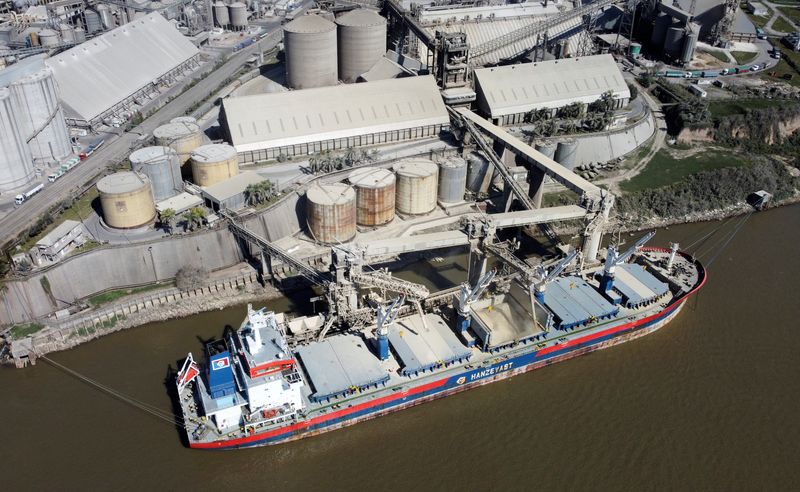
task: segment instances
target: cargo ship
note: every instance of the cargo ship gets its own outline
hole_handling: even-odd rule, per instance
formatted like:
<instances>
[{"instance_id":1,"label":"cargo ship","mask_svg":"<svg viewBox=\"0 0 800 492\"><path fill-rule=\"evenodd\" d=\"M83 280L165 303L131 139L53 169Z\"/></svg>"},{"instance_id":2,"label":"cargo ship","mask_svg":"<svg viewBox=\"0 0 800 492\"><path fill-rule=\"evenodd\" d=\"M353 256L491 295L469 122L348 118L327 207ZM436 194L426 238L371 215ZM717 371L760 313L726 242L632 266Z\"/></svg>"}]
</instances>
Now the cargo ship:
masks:
<instances>
[{"instance_id":1,"label":"cargo ship","mask_svg":"<svg viewBox=\"0 0 800 492\"><path fill-rule=\"evenodd\" d=\"M176 384L189 447L200 449L233 449L278 444L334 430L622 343L650 333L670 322L707 279L703 265L674 245L670 248L643 248L641 240L622 255L610 246L604 263L587 268L570 267L574 252L556 264L541 268L534 281L500 275L495 269L484 272L474 284L465 283L448 295L448 301L433 309L403 309L404 296L374 301L375 316L367 324L334 330L324 315L295 317L250 307L240 329L229 329L221 340L207 346L204 362L195 361L190 352L177 375Z\"/></svg>"}]
</instances>

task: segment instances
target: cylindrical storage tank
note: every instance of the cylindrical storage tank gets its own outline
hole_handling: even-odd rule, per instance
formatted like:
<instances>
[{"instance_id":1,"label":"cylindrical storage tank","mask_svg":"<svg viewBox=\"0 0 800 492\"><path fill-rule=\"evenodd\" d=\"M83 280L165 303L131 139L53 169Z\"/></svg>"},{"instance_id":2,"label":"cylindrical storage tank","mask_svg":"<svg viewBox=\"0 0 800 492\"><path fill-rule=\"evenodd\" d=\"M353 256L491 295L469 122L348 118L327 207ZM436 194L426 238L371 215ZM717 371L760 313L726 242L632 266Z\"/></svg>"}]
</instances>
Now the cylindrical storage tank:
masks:
<instances>
[{"instance_id":1,"label":"cylindrical storage tank","mask_svg":"<svg viewBox=\"0 0 800 492\"><path fill-rule=\"evenodd\" d=\"M641 54L642 45L639 43L633 42L635 43L631 43L630 48L630 55L633 59L638 58Z\"/></svg>"},{"instance_id":2,"label":"cylindrical storage tank","mask_svg":"<svg viewBox=\"0 0 800 492\"><path fill-rule=\"evenodd\" d=\"M90 34L94 33L102 29L102 24L100 19L100 15L94 10L84 10L85 26L86 32Z\"/></svg>"},{"instance_id":3,"label":"cylindrical storage tank","mask_svg":"<svg viewBox=\"0 0 800 492\"><path fill-rule=\"evenodd\" d=\"M128 229L142 227L152 222L155 218L156 211L149 179L145 175L130 171L124 171L107 176L101 179L97 184L105 224L113 228Z\"/></svg>"},{"instance_id":4,"label":"cylindrical storage tank","mask_svg":"<svg viewBox=\"0 0 800 492\"><path fill-rule=\"evenodd\" d=\"M684 32L682 27L672 27L668 28L664 45L664 49L665 53L671 56L676 57L680 56L683 45Z\"/></svg>"},{"instance_id":5,"label":"cylindrical storage tank","mask_svg":"<svg viewBox=\"0 0 800 492\"><path fill-rule=\"evenodd\" d=\"M658 14L654 23L651 38L651 43L655 46L661 48L664 44L667 29L672 24L672 18L663 12Z\"/></svg>"},{"instance_id":6,"label":"cylindrical storage tank","mask_svg":"<svg viewBox=\"0 0 800 492\"><path fill-rule=\"evenodd\" d=\"M306 193L306 205L308 225L312 238L319 242L333 244L350 240L356 235L356 219L357 215L356 192L351 186L343 183L334 183L330 184L313 184Z\"/></svg>"},{"instance_id":7,"label":"cylindrical storage tank","mask_svg":"<svg viewBox=\"0 0 800 492\"><path fill-rule=\"evenodd\" d=\"M49 163L57 162L72 153L72 149L69 132L66 123L63 109L60 103L56 83L50 68L44 68L32 74L15 81L10 88L17 111L17 119L21 130L26 139L30 139L29 145L31 154L35 160Z\"/></svg>"},{"instance_id":8,"label":"cylindrical storage tank","mask_svg":"<svg viewBox=\"0 0 800 492\"><path fill-rule=\"evenodd\" d=\"M546 140L540 141L535 144L535 150L541 153L547 157L551 159L555 160L555 155L557 150L558 144L557 142Z\"/></svg>"},{"instance_id":9,"label":"cylindrical storage tank","mask_svg":"<svg viewBox=\"0 0 800 492\"><path fill-rule=\"evenodd\" d=\"M168 146L174 149L178 154L182 165L187 162L192 151L203 145L203 134L200 128L196 123L188 122L177 122L163 125L156 128L153 133L157 145L162 146Z\"/></svg>"},{"instance_id":10,"label":"cylindrical storage tank","mask_svg":"<svg viewBox=\"0 0 800 492\"><path fill-rule=\"evenodd\" d=\"M0 191L6 191L23 186L32 180L35 172L29 147L26 142L26 137L20 128L16 118L16 113L10 89L0 87L0 150Z\"/></svg>"},{"instance_id":11,"label":"cylindrical storage tank","mask_svg":"<svg viewBox=\"0 0 800 492\"><path fill-rule=\"evenodd\" d=\"M387 21L377 13L368 9L356 9L342 15L336 20L338 44L338 67L339 79L348 82L354 82L358 76L368 71L386 53Z\"/></svg>"},{"instance_id":12,"label":"cylindrical storage tank","mask_svg":"<svg viewBox=\"0 0 800 492\"><path fill-rule=\"evenodd\" d=\"M356 190L357 204L357 224L364 226L378 226L390 222L395 217L395 202L396 180L395 176L390 170L379 168L361 168L350 173L348 180Z\"/></svg>"},{"instance_id":13,"label":"cylindrical storage tank","mask_svg":"<svg viewBox=\"0 0 800 492\"><path fill-rule=\"evenodd\" d=\"M247 19L247 7L244 3L238 2L234 2L228 6L229 8L229 16L231 25L235 28L240 30L246 28L248 24Z\"/></svg>"},{"instance_id":14,"label":"cylindrical storage tank","mask_svg":"<svg viewBox=\"0 0 800 492\"><path fill-rule=\"evenodd\" d=\"M107 5L101 4L97 5L96 9L99 15L101 23L104 29L111 29L115 27L115 22L112 13L110 9Z\"/></svg>"},{"instance_id":15,"label":"cylindrical storage tank","mask_svg":"<svg viewBox=\"0 0 800 492\"><path fill-rule=\"evenodd\" d=\"M196 148L191 154L191 163L193 182L199 186L209 186L228 179L239 174L238 159L238 155L235 148L226 144L210 144Z\"/></svg>"},{"instance_id":16,"label":"cylindrical storage tank","mask_svg":"<svg viewBox=\"0 0 800 492\"><path fill-rule=\"evenodd\" d=\"M288 87L295 89L300 89L336 85L338 77L336 28L335 24L316 15L304 15L288 23L283 27L284 33L286 79Z\"/></svg>"},{"instance_id":17,"label":"cylindrical storage tank","mask_svg":"<svg viewBox=\"0 0 800 492\"><path fill-rule=\"evenodd\" d=\"M455 203L463 201L466 186L468 166L466 160L459 157L454 157L439 163L438 201L445 203Z\"/></svg>"},{"instance_id":18,"label":"cylindrical storage tank","mask_svg":"<svg viewBox=\"0 0 800 492\"><path fill-rule=\"evenodd\" d=\"M397 175L396 208L398 212L412 215L429 213L436 207L438 188L438 166L432 161L425 159L411 159L395 164L394 170Z\"/></svg>"},{"instance_id":19,"label":"cylindrical storage tank","mask_svg":"<svg viewBox=\"0 0 800 492\"><path fill-rule=\"evenodd\" d=\"M75 31L73 27L67 24L61 24L59 27L60 36L62 41L65 43L70 43L75 42Z\"/></svg>"},{"instance_id":20,"label":"cylindrical storage tank","mask_svg":"<svg viewBox=\"0 0 800 492\"><path fill-rule=\"evenodd\" d=\"M694 57L694 55L698 38L697 32L691 30L687 30L685 34L683 48L682 46L681 63L688 64Z\"/></svg>"},{"instance_id":21,"label":"cylindrical storage tank","mask_svg":"<svg viewBox=\"0 0 800 492\"><path fill-rule=\"evenodd\" d=\"M170 123L186 123L197 124L197 119L193 117L189 116L178 116L180 117L171 118Z\"/></svg>"},{"instance_id":22,"label":"cylindrical storage tank","mask_svg":"<svg viewBox=\"0 0 800 492\"><path fill-rule=\"evenodd\" d=\"M60 42L58 32L50 29L44 29L38 32L39 42L42 47L48 47L57 46Z\"/></svg>"},{"instance_id":23,"label":"cylindrical storage tank","mask_svg":"<svg viewBox=\"0 0 800 492\"><path fill-rule=\"evenodd\" d=\"M80 27L76 27L74 30L75 36L75 42L77 43L81 43L86 41L86 30Z\"/></svg>"},{"instance_id":24,"label":"cylindrical storage tank","mask_svg":"<svg viewBox=\"0 0 800 492\"><path fill-rule=\"evenodd\" d=\"M578 145L578 140L574 139L569 139L564 141L559 142L555 155L555 161L568 169L572 169L576 166L576 161Z\"/></svg>"},{"instance_id":25,"label":"cylindrical storage tank","mask_svg":"<svg viewBox=\"0 0 800 492\"><path fill-rule=\"evenodd\" d=\"M213 10L214 16L216 23L219 27L227 27L230 23L228 8L226 4L220 1L213 3Z\"/></svg>"},{"instance_id":26,"label":"cylindrical storage tank","mask_svg":"<svg viewBox=\"0 0 800 492\"><path fill-rule=\"evenodd\" d=\"M477 153L472 153L467 157L468 166L467 185L467 189L474 193L484 193L488 191L494 171L494 167L488 159L482 155Z\"/></svg>"},{"instance_id":27,"label":"cylindrical storage tank","mask_svg":"<svg viewBox=\"0 0 800 492\"><path fill-rule=\"evenodd\" d=\"M183 191L183 181L181 175L179 157L173 148L161 146L153 146L139 149L130 154L129 158L132 170L146 175L150 181L154 199L158 202L174 196Z\"/></svg>"},{"instance_id":28,"label":"cylindrical storage tank","mask_svg":"<svg viewBox=\"0 0 800 492\"><path fill-rule=\"evenodd\" d=\"M28 36L30 41L30 46L34 47L40 45L39 36L38 37L38 32L30 32Z\"/></svg>"}]
</instances>

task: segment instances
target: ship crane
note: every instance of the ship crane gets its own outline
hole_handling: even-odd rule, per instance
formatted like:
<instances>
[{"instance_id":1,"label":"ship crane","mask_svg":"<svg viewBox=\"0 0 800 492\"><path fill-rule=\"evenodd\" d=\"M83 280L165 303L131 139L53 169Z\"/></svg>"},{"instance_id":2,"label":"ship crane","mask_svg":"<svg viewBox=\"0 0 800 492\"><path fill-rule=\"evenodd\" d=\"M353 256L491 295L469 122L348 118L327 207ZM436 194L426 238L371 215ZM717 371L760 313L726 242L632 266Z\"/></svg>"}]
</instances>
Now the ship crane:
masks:
<instances>
[{"instance_id":1,"label":"ship crane","mask_svg":"<svg viewBox=\"0 0 800 492\"><path fill-rule=\"evenodd\" d=\"M623 253L619 254L613 245L609 246L606 259L600 286L600 290L605 293L610 291L613 287L615 272L617 266L622 264L628 260L635 252L655 235L655 231L651 231L637 241L627 250Z\"/></svg>"},{"instance_id":2,"label":"ship crane","mask_svg":"<svg viewBox=\"0 0 800 492\"><path fill-rule=\"evenodd\" d=\"M395 320L400 311L405 300L405 296L401 295L400 297L396 298L388 305L379 304L377 308L376 317L376 331L378 358L382 361L388 359L389 355L389 342L388 340L389 328Z\"/></svg>"},{"instance_id":3,"label":"ship crane","mask_svg":"<svg viewBox=\"0 0 800 492\"><path fill-rule=\"evenodd\" d=\"M578 254L577 250L572 250L568 255L557 264L549 271L544 266L540 265L537 268L539 275L539 280L531 285L535 298L539 303L544 304L545 291L548 284L564 271Z\"/></svg>"},{"instance_id":4,"label":"ship crane","mask_svg":"<svg viewBox=\"0 0 800 492\"><path fill-rule=\"evenodd\" d=\"M465 334L471 323L471 319L469 307L474 302L479 299L491 283L496 274L496 269L492 269L483 274L476 283L475 286L471 286L467 283L462 284L456 298L458 314L458 328L460 333Z\"/></svg>"}]
</instances>

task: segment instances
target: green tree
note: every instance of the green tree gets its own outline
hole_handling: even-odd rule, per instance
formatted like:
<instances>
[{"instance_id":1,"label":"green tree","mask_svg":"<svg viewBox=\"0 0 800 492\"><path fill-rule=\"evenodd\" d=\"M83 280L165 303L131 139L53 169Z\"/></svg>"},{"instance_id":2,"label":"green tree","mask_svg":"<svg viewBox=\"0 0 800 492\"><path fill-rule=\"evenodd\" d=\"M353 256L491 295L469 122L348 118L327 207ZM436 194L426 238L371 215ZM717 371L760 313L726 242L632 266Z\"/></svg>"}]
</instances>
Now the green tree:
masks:
<instances>
[{"instance_id":1,"label":"green tree","mask_svg":"<svg viewBox=\"0 0 800 492\"><path fill-rule=\"evenodd\" d=\"M159 212L159 222L162 228L164 228L171 235L174 225L174 221L176 217L176 212L171 207Z\"/></svg>"},{"instance_id":2,"label":"green tree","mask_svg":"<svg viewBox=\"0 0 800 492\"><path fill-rule=\"evenodd\" d=\"M185 221L185 230L192 231L197 230L203 227L207 215L205 210L201 207L194 207L188 211L183 217Z\"/></svg>"},{"instance_id":3,"label":"green tree","mask_svg":"<svg viewBox=\"0 0 800 492\"><path fill-rule=\"evenodd\" d=\"M265 180L261 182L248 185L244 192L246 203L251 206L259 205L268 201L275 197L276 191L274 184L269 180Z\"/></svg>"}]
</instances>

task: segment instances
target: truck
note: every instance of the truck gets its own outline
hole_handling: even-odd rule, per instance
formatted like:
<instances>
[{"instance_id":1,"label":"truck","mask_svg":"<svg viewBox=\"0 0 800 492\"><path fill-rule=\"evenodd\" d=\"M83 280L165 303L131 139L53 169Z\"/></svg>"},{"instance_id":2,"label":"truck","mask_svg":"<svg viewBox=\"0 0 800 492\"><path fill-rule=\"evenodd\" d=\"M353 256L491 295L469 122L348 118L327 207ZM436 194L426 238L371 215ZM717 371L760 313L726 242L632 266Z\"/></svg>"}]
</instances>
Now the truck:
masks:
<instances>
[{"instance_id":1,"label":"truck","mask_svg":"<svg viewBox=\"0 0 800 492\"><path fill-rule=\"evenodd\" d=\"M688 88L689 91L701 98L703 98L707 97L707 94L705 90L696 85L690 85Z\"/></svg>"},{"instance_id":2,"label":"truck","mask_svg":"<svg viewBox=\"0 0 800 492\"><path fill-rule=\"evenodd\" d=\"M105 140L103 139L98 142L87 147L86 151L80 153L79 156L80 160L85 160L90 156L99 148L104 144Z\"/></svg>"},{"instance_id":3,"label":"truck","mask_svg":"<svg viewBox=\"0 0 800 492\"><path fill-rule=\"evenodd\" d=\"M38 193L44 188L44 184L40 184L28 191L22 194L15 196L15 204L20 205L30 198L34 195Z\"/></svg>"},{"instance_id":4,"label":"truck","mask_svg":"<svg viewBox=\"0 0 800 492\"><path fill-rule=\"evenodd\" d=\"M676 71L670 70L665 72L665 76L669 78L682 78L685 76L684 72L680 71Z\"/></svg>"}]
</instances>

